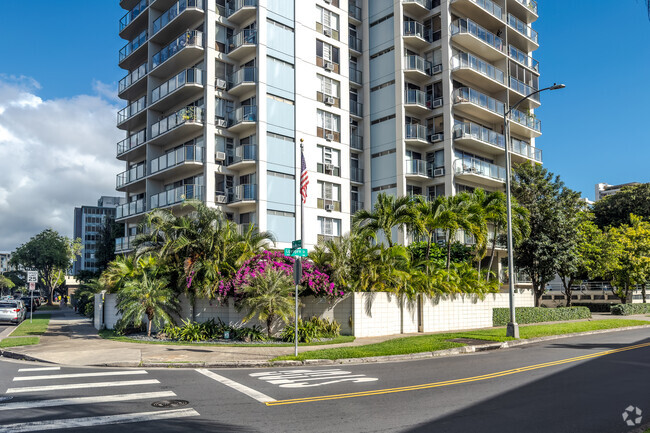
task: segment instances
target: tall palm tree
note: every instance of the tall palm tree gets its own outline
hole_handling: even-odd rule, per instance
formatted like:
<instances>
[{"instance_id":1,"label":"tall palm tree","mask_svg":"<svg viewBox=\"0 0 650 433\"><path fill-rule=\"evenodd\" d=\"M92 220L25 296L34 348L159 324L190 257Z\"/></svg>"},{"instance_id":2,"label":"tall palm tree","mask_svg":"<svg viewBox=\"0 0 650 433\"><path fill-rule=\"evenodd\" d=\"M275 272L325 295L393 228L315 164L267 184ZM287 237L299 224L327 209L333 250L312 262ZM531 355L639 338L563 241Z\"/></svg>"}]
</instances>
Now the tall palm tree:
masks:
<instances>
[{"instance_id":1,"label":"tall palm tree","mask_svg":"<svg viewBox=\"0 0 650 433\"><path fill-rule=\"evenodd\" d=\"M407 196L401 197L380 193L377 197L372 212L365 210L361 210L356 213L353 218L353 226L363 235L372 238L376 238L378 232L382 232L386 239L389 247L393 247L392 234L392 229L396 227L403 230L404 227L412 222L414 215L413 209L411 205L411 198Z\"/></svg>"},{"instance_id":2,"label":"tall palm tree","mask_svg":"<svg viewBox=\"0 0 650 433\"><path fill-rule=\"evenodd\" d=\"M435 235L436 230L443 227L443 222L448 217L445 213L446 207L445 208L446 201L444 197L437 197L435 200L431 201L421 196L417 197L414 205L415 217L410 228L413 233L426 238L427 245L425 255L425 260L429 261L432 243Z\"/></svg>"},{"instance_id":3,"label":"tall palm tree","mask_svg":"<svg viewBox=\"0 0 650 433\"><path fill-rule=\"evenodd\" d=\"M447 253L446 266L447 272L449 272L451 263L451 244L456 238L457 233L461 229L472 232L473 224L470 215L471 196L465 191L453 196L442 196L439 198L443 201L440 219L440 228L445 230L447 239Z\"/></svg>"}]
</instances>

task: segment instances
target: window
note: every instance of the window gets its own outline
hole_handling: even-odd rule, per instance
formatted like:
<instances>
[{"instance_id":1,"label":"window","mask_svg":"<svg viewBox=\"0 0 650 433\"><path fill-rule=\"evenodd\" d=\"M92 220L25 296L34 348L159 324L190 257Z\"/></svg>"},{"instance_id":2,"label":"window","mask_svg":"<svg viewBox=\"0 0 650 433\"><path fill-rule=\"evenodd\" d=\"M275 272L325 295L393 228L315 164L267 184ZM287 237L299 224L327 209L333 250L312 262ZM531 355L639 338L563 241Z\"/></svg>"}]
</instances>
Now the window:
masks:
<instances>
[{"instance_id":1,"label":"window","mask_svg":"<svg viewBox=\"0 0 650 433\"><path fill-rule=\"evenodd\" d=\"M321 110L317 110L317 126L327 131L340 132L340 116Z\"/></svg>"},{"instance_id":2,"label":"window","mask_svg":"<svg viewBox=\"0 0 650 433\"><path fill-rule=\"evenodd\" d=\"M317 31L332 37L337 40L339 39L339 18L338 14L332 12L317 5Z\"/></svg>"},{"instance_id":3,"label":"window","mask_svg":"<svg viewBox=\"0 0 650 433\"><path fill-rule=\"evenodd\" d=\"M337 184L332 183L323 181L318 181L318 201L317 199L318 208L322 209L340 211L341 197L341 186ZM332 206L331 208L328 206Z\"/></svg>"},{"instance_id":4,"label":"window","mask_svg":"<svg viewBox=\"0 0 650 433\"><path fill-rule=\"evenodd\" d=\"M317 75L320 82L320 91L326 96L331 96L339 99L340 82L338 81L322 75Z\"/></svg>"},{"instance_id":5,"label":"window","mask_svg":"<svg viewBox=\"0 0 650 433\"><path fill-rule=\"evenodd\" d=\"M335 176L340 176L340 151L329 147L317 146L320 153L320 160L317 164L317 170L319 173L323 173Z\"/></svg>"},{"instance_id":6,"label":"window","mask_svg":"<svg viewBox=\"0 0 650 433\"><path fill-rule=\"evenodd\" d=\"M338 65L339 63L339 48L319 40L317 40L317 57L319 57L325 61L334 63Z\"/></svg>"},{"instance_id":7,"label":"window","mask_svg":"<svg viewBox=\"0 0 650 433\"><path fill-rule=\"evenodd\" d=\"M324 239L335 237L339 237L341 232L341 220L332 218L322 217L318 217L319 231L319 239L321 236L325 237Z\"/></svg>"}]
</instances>

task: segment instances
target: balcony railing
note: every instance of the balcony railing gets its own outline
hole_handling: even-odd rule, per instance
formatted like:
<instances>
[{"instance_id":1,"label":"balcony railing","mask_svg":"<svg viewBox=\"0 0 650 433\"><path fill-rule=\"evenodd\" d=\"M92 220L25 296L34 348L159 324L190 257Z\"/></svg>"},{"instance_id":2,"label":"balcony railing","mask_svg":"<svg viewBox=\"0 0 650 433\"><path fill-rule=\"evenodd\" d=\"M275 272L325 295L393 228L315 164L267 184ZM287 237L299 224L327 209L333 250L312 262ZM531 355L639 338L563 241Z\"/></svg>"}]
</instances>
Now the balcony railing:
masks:
<instances>
[{"instance_id":1,"label":"balcony railing","mask_svg":"<svg viewBox=\"0 0 650 433\"><path fill-rule=\"evenodd\" d=\"M348 42L349 48L358 52L362 52L362 40L352 35L349 35Z\"/></svg>"},{"instance_id":2,"label":"balcony railing","mask_svg":"<svg viewBox=\"0 0 650 433\"><path fill-rule=\"evenodd\" d=\"M407 89L405 92L405 104L419 105L425 107L429 107L430 99L426 93L420 90L412 89Z\"/></svg>"},{"instance_id":3,"label":"balcony railing","mask_svg":"<svg viewBox=\"0 0 650 433\"><path fill-rule=\"evenodd\" d=\"M515 153L534 160L541 163L542 161L542 150L531 146L528 143L512 138L511 152Z\"/></svg>"},{"instance_id":4,"label":"balcony railing","mask_svg":"<svg viewBox=\"0 0 650 433\"><path fill-rule=\"evenodd\" d=\"M245 67L238 70L231 74L228 78L228 87L232 88L244 83L253 83L253 84L257 82L257 67Z\"/></svg>"},{"instance_id":5,"label":"balcony railing","mask_svg":"<svg viewBox=\"0 0 650 433\"><path fill-rule=\"evenodd\" d=\"M135 215L142 213L146 211L146 203L144 199L139 199L139 200L127 203L128 204L121 205L116 208L116 219L118 219Z\"/></svg>"},{"instance_id":6,"label":"balcony railing","mask_svg":"<svg viewBox=\"0 0 650 433\"><path fill-rule=\"evenodd\" d=\"M505 18L503 9L499 5L495 3L490 0L470 0L492 15L497 18L501 20Z\"/></svg>"},{"instance_id":7,"label":"balcony railing","mask_svg":"<svg viewBox=\"0 0 650 433\"><path fill-rule=\"evenodd\" d=\"M145 62L137 68L120 80L118 86L118 93L121 93L133 84L142 78L147 74L147 63Z\"/></svg>"},{"instance_id":8,"label":"balcony railing","mask_svg":"<svg viewBox=\"0 0 650 433\"><path fill-rule=\"evenodd\" d=\"M361 168L354 168L354 167L350 169L350 180L354 182L363 183L364 181L364 170Z\"/></svg>"},{"instance_id":9,"label":"balcony railing","mask_svg":"<svg viewBox=\"0 0 650 433\"><path fill-rule=\"evenodd\" d=\"M505 139L503 135L477 124L470 122L466 122L462 123L459 123L454 126L454 139L465 138L470 138L496 146L505 150Z\"/></svg>"},{"instance_id":10,"label":"balcony railing","mask_svg":"<svg viewBox=\"0 0 650 433\"><path fill-rule=\"evenodd\" d=\"M257 29L245 29L227 39L227 52L229 53L235 50L243 45L253 45L257 44Z\"/></svg>"},{"instance_id":11,"label":"balcony railing","mask_svg":"<svg viewBox=\"0 0 650 433\"><path fill-rule=\"evenodd\" d=\"M145 30L137 36L122 48L119 53L119 60L120 62L127 58L133 52L147 41L147 31Z\"/></svg>"},{"instance_id":12,"label":"balcony railing","mask_svg":"<svg viewBox=\"0 0 650 433\"><path fill-rule=\"evenodd\" d=\"M359 117L363 117L363 104L355 101L350 100L349 107L350 105L350 114Z\"/></svg>"},{"instance_id":13,"label":"balcony railing","mask_svg":"<svg viewBox=\"0 0 650 433\"><path fill-rule=\"evenodd\" d=\"M257 0L231 0L227 2L226 9L226 13L228 17L229 17L244 7L257 7Z\"/></svg>"},{"instance_id":14,"label":"balcony railing","mask_svg":"<svg viewBox=\"0 0 650 433\"><path fill-rule=\"evenodd\" d=\"M431 76L433 67L432 63L417 55L408 55L404 57L405 70L409 70L418 71Z\"/></svg>"},{"instance_id":15,"label":"balcony railing","mask_svg":"<svg viewBox=\"0 0 650 433\"><path fill-rule=\"evenodd\" d=\"M203 32L196 30L192 30L184 33L177 38L157 53L152 56L152 67L155 68L164 62L175 54L183 49L183 48L191 46L199 47L203 47Z\"/></svg>"},{"instance_id":16,"label":"balcony railing","mask_svg":"<svg viewBox=\"0 0 650 433\"><path fill-rule=\"evenodd\" d=\"M351 207L350 212L353 214L359 211L360 210L364 209L364 203L359 201L351 200Z\"/></svg>"},{"instance_id":17,"label":"balcony railing","mask_svg":"<svg viewBox=\"0 0 650 433\"><path fill-rule=\"evenodd\" d=\"M143 164L139 164L119 174L118 173L116 181L116 187L120 188L130 183L134 182L143 178L146 176L146 166Z\"/></svg>"},{"instance_id":18,"label":"balcony railing","mask_svg":"<svg viewBox=\"0 0 650 433\"><path fill-rule=\"evenodd\" d=\"M353 18L358 21L362 21L362 12L361 8L356 5L356 2L352 1L349 1L349 5L348 14Z\"/></svg>"},{"instance_id":19,"label":"balcony railing","mask_svg":"<svg viewBox=\"0 0 650 433\"><path fill-rule=\"evenodd\" d=\"M118 125L124 122L135 115L142 111L146 108L146 96L143 96L118 112L117 117L117 123Z\"/></svg>"},{"instance_id":20,"label":"balcony railing","mask_svg":"<svg viewBox=\"0 0 650 433\"><path fill-rule=\"evenodd\" d=\"M149 0L142 0L137 4L128 12L120 19L119 31L121 32L123 30L143 11L148 7Z\"/></svg>"},{"instance_id":21,"label":"balcony railing","mask_svg":"<svg viewBox=\"0 0 650 433\"><path fill-rule=\"evenodd\" d=\"M151 163L151 169L150 174L151 174L188 162L204 162L204 148L194 145L186 145L152 160Z\"/></svg>"},{"instance_id":22,"label":"balcony railing","mask_svg":"<svg viewBox=\"0 0 650 433\"><path fill-rule=\"evenodd\" d=\"M534 115L530 115L518 110L513 110L510 115L510 119L521 125L525 126L541 133L541 121L537 119Z\"/></svg>"},{"instance_id":23,"label":"balcony railing","mask_svg":"<svg viewBox=\"0 0 650 433\"><path fill-rule=\"evenodd\" d=\"M117 143L117 154L118 156L122 154L143 144L146 142L146 129L142 129L123 140Z\"/></svg>"},{"instance_id":24,"label":"balcony railing","mask_svg":"<svg viewBox=\"0 0 650 433\"><path fill-rule=\"evenodd\" d=\"M404 162L406 162L406 174L409 175L430 176L432 174L430 169L432 166L430 163L424 160L412 159L408 159Z\"/></svg>"},{"instance_id":25,"label":"balcony railing","mask_svg":"<svg viewBox=\"0 0 650 433\"><path fill-rule=\"evenodd\" d=\"M516 1L530 9L533 13L537 15L538 14L538 10L537 3L533 0L516 0Z\"/></svg>"},{"instance_id":26,"label":"balcony railing","mask_svg":"<svg viewBox=\"0 0 650 433\"><path fill-rule=\"evenodd\" d=\"M404 4L418 4L424 8L428 10L432 10L432 0L402 0L403 5Z\"/></svg>"},{"instance_id":27,"label":"balcony railing","mask_svg":"<svg viewBox=\"0 0 650 433\"><path fill-rule=\"evenodd\" d=\"M181 72L166 82L152 90L151 104L163 98L177 89L187 84L195 84L204 85L204 75L202 69L191 68Z\"/></svg>"},{"instance_id":28,"label":"balcony railing","mask_svg":"<svg viewBox=\"0 0 650 433\"><path fill-rule=\"evenodd\" d=\"M136 237L137 236L127 236L129 237L124 237L116 238L115 241L115 252L118 253L128 251L133 249L134 248L133 243Z\"/></svg>"},{"instance_id":29,"label":"balcony railing","mask_svg":"<svg viewBox=\"0 0 650 433\"><path fill-rule=\"evenodd\" d=\"M257 105L244 105L231 112L228 121L228 125L229 127L245 122L257 122Z\"/></svg>"},{"instance_id":30,"label":"balcony railing","mask_svg":"<svg viewBox=\"0 0 650 433\"><path fill-rule=\"evenodd\" d=\"M232 164L233 164L245 161L257 161L257 145L251 144L253 145L243 145L237 146L234 150L234 154L232 160Z\"/></svg>"},{"instance_id":31,"label":"balcony railing","mask_svg":"<svg viewBox=\"0 0 650 433\"><path fill-rule=\"evenodd\" d=\"M454 21L451 26L451 32L452 36L461 33L467 33L476 37L499 51L504 52L504 45L502 39L471 20L462 18Z\"/></svg>"},{"instance_id":32,"label":"balcony railing","mask_svg":"<svg viewBox=\"0 0 650 433\"><path fill-rule=\"evenodd\" d=\"M452 58L452 69L455 70L463 68L469 68L487 77L500 83L505 84L504 72L500 69L478 58L471 54L461 52Z\"/></svg>"},{"instance_id":33,"label":"balcony railing","mask_svg":"<svg viewBox=\"0 0 650 433\"><path fill-rule=\"evenodd\" d=\"M179 15L184 11L189 8L194 8L198 9L203 10L203 0L179 0L170 8L166 11L158 18L153 22L153 33L155 34L168 24L172 20Z\"/></svg>"},{"instance_id":34,"label":"balcony railing","mask_svg":"<svg viewBox=\"0 0 650 433\"><path fill-rule=\"evenodd\" d=\"M189 106L181 109L151 126L151 138L153 138L188 122L203 122L203 110L201 107Z\"/></svg>"},{"instance_id":35,"label":"balcony railing","mask_svg":"<svg viewBox=\"0 0 650 433\"><path fill-rule=\"evenodd\" d=\"M363 84L362 83L362 72L354 67L350 66L349 69L349 76L350 81L359 85Z\"/></svg>"},{"instance_id":36,"label":"balcony railing","mask_svg":"<svg viewBox=\"0 0 650 433\"><path fill-rule=\"evenodd\" d=\"M471 88L465 87L457 88L453 93L453 99L454 103L464 103L468 102L477 105L498 115L503 116L505 112L505 105L504 103L486 95Z\"/></svg>"},{"instance_id":37,"label":"balcony railing","mask_svg":"<svg viewBox=\"0 0 650 433\"><path fill-rule=\"evenodd\" d=\"M456 174L474 174L494 179L500 181L505 181L505 168L473 157L463 157L465 158L455 160L454 166Z\"/></svg>"},{"instance_id":38,"label":"balcony railing","mask_svg":"<svg viewBox=\"0 0 650 433\"><path fill-rule=\"evenodd\" d=\"M525 96L529 95L538 90L538 89L532 87L524 83L513 77L509 77L510 79L510 88ZM529 98L533 100L539 102L540 98L539 93L536 93Z\"/></svg>"},{"instance_id":39,"label":"balcony railing","mask_svg":"<svg viewBox=\"0 0 650 433\"><path fill-rule=\"evenodd\" d=\"M189 199L193 199L202 200L204 196L203 192L205 188L201 185L189 184L155 194L150 197L151 209L177 204Z\"/></svg>"},{"instance_id":40,"label":"balcony railing","mask_svg":"<svg viewBox=\"0 0 650 433\"><path fill-rule=\"evenodd\" d=\"M403 36L415 36L423 39L428 42L434 42L431 29L426 29L422 23L415 21L405 21L403 24Z\"/></svg>"},{"instance_id":41,"label":"balcony railing","mask_svg":"<svg viewBox=\"0 0 650 433\"><path fill-rule=\"evenodd\" d=\"M511 45L509 47L509 57L521 64L529 68L539 72L539 62L522 51Z\"/></svg>"},{"instance_id":42,"label":"balcony railing","mask_svg":"<svg viewBox=\"0 0 650 433\"><path fill-rule=\"evenodd\" d=\"M252 201L257 200L257 184L242 184L236 186L229 189L228 194L228 202L231 203L243 201Z\"/></svg>"},{"instance_id":43,"label":"balcony railing","mask_svg":"<svg viewBox=\"0 0 650 433\"><path fill-rule=\"evenodd\" d=\"M413 124L405 124L405 139L427 141L427 129L425 125Z\"/></svg>"},{"instance_id":44,"label":"balcony railing","mask_svg":"<svg viewBox=\"0 0 650 433\"><path fill-rule=\"evenodd\" d=\"M363 139L362 135L358 134L351 133L350 138L350 147L357 150L363 150Z\"/></svg>"},{"instance_id":45,"label":"balcony railing","mask_svg":"<svg viewBox=\"0 0 650 433\"><path fill-rule=\"evenodd\" d=\"M508 14L508 25L532 41L537 44L538 42L538 33L534 30L530 26L523 22L512 14Z\"/></svg>"}]
</instances>

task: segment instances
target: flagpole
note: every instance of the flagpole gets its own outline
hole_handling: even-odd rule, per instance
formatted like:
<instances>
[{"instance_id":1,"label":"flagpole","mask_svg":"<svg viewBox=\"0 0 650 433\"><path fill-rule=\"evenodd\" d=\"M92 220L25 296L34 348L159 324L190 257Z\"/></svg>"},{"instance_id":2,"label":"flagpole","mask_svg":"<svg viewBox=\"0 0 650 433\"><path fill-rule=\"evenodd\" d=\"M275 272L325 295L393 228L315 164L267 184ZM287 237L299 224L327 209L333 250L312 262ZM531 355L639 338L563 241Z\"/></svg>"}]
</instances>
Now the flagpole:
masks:
<instances>
[{"instance_id":1,"label":"flagpole","mask_svg":"<svg viewBox=\"0 0 650 433\"><path fill-rule=\"evenodd\" d=\"M300 142L300 158L301 162L300 181L299 193L300 207L300 235L301 247L304 247L304 201L302 193L302 162L304 158L303 150L304 148L304 141L301 137ZM294 327L295 355L297 358L298 354L298 342L299 338L298 329L299 289L299 284L300 278L296 276L295 279L295 314ZM301 258L297 257L298 266L294 268L301 271L302 273Z\"/></svg>"}]
</instances>

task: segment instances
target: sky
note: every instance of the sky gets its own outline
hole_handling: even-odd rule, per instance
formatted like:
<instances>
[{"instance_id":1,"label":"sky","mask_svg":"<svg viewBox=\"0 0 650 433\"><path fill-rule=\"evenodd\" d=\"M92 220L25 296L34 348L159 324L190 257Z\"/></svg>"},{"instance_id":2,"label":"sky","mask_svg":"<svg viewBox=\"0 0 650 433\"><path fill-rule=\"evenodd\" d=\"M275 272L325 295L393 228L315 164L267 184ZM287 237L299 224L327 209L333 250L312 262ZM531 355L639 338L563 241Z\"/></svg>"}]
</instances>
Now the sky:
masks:
<instances>
[{"instance_id":1,"label":"sky","mask_svg":"<svg viewBox=\"0 0 650 433\"><path fill-rule=\"evenodd\" d=\"M127 73L117 67L118 51L126 43L117 36L119 20L124 13L116 0L32 0L28 3L4 1L0 21L0 34L4 42L0 47L0 250L12 250L48 226L67 236L72 236L74 206L93 205L101 195L120 195L115 190L115 175L125 167L115 159L115 145L125 136L116 127L116 112L126 104L116 98L117 82ZM543 150L544 167L561 177L567 186L593 200L595 183L650 182L650 136L645 130L648 120L646 104L650 99L650 25L643 0L538 0L540 19L532 27L539 33L540 49L533 54L540 63L540 87L564 82L566 89L545 92L536 114L542 123L542 135L535 144Z\"/></svg>"}]
</instances>

